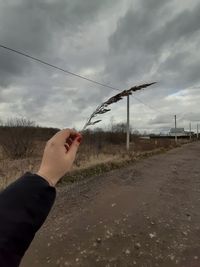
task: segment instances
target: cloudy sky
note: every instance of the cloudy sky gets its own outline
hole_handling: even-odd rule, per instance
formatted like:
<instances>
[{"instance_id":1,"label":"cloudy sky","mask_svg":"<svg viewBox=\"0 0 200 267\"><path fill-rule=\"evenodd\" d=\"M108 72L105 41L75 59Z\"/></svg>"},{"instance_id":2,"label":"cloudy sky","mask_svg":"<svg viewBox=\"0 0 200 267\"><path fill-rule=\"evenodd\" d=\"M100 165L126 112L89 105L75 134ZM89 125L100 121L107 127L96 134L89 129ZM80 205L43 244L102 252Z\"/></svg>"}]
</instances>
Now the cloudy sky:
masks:
<instances>
[{"instance_id":1,"label":"cloudy sky","mask_svg":"<svg viewBox=\"0 0 200 267\"><path fill-rule=\"evenodd\" d=\"M179 126L187 129L190 121L194 129L200 120L199 104L200 100L200 0L183 1L177 0L55 0L0 0L0 44L19 50L76 73L120 89L127 89L134 85L146 82L158 81L156 85L135 94L135 98L131 96L131 111L130 115L132 127L141 131L166 131L173 126L173 115L177 114ZM36 121L39 125L58 127L74 127L81 129L85 121L97 105L115 93L116 91L93 84L50 68L0 48L0 119L5 121L9 117L24 117ZM124 100L113 106L109 115L100 117L104 120L99 126L108 128L111 121L122 122L126 120L126 101Z\"/></svg>"}]
</instances>

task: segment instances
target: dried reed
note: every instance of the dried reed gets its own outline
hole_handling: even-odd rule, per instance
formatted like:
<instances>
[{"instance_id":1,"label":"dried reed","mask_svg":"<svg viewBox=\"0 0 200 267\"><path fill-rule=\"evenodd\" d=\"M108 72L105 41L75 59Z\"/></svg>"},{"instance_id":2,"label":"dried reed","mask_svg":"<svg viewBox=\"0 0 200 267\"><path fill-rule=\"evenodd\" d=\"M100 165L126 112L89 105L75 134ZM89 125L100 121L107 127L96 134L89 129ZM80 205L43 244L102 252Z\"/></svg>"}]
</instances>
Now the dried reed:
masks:
<instances>
[{"instance_id":1,"label":"dried reed","mask_svg":"<svg viewBox=\"0 0 200 267\"><path fill-rule=\"evenodd\" d=\"M156 83L154 82L152 83L144 84L136 86L133 87L127 90L123 90L122 92L115 95L110 98L106 101L104 102L96 108L96 109L91 115L85 124L82 130L83 131L88 127L92 125L94 125L103 120L100 120L92 121L92 119L96 117L98 115L106 113L110 111L112 109L106 108L112 104L117 102L123 99L123 97L130 95L132 95L133 92L137 91L152 85Z\"/></svg>"}]
</instances>

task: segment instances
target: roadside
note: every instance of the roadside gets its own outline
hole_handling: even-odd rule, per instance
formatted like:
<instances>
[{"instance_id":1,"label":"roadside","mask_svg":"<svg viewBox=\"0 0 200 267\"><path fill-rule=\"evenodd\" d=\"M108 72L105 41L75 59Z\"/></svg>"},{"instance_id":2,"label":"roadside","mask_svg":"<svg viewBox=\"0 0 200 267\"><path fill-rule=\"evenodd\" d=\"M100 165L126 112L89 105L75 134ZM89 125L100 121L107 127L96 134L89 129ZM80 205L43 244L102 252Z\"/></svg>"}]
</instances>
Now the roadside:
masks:
<instances>
[{"instance_id":1,"label":"roadside","mask_svg":"<svg viewBox=\"0 0 200 267\"><path fill-rule=\"evenodd\" d=\"M46 223L39 232L21 264L22 267L39 266L98 266L116 267L135 266L164 266L195 267L200 266L200 216L199 212L200 204L200 166L199 162L200 152L200 142L194 142L170 151L164 154L156 155L137 162L127 167L110 172L84 181L78 185L59 187L56 203Z\"/></svg>"},{"instance_id":2,"label":"roadside","mask_svg":"<svg viewBox=\"0 0 200 267\"><path fill-rule=\"evenodd\" d=\"M124 144L113 145L111 144L105 144L99 149L98 147L89 145L85 142L81 146L73 166L73 170L61 180L65 183L70 183L75 181L79 181L88 177L101 174L110 170L120 168L127 165L136 160L142 157L166 151L166 150L174 148L176 146L173 140L169 139L159 140L150 139L148 140L136 139L135 142L130 144L130 152L128 155L124 145ZM43 152L46 142L36 142L34 146L34 153L28 157L16 159L11 159L6 156L2 153L0 145L0 190L4 188L19 177L24 174L25 171L36 172L39 168ZM186 140L180 140L179 146L188 141Z\"/></svg>"}]
</instances>

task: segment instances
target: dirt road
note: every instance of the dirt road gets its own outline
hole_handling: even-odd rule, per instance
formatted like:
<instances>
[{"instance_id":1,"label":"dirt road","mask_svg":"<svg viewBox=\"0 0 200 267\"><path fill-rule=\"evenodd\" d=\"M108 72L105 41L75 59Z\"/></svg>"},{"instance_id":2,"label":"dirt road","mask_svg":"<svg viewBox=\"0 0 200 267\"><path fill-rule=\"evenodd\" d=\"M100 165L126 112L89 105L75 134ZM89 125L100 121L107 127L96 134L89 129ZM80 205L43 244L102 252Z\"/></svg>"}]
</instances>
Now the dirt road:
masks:
<instances>
[{"instance_id":1,"label":"dirt road","mask_svg":"<svg viewBox=\"0 0 200 267\"><path fill-rule=\"evenodd\" d=\"M102 267L126 267L131 266L152 267L156 266L163 267L171 267L175 266L184 267L200 267L200 142L185 145L161 155L157 155L140 161L124 169L116 170L90 180L81 185L70 188L65 187L59 188L56 203L46 223L37 235L22 263L22 267L36 266L41 267L69 266Z\"/></svg>"}]
</instances>

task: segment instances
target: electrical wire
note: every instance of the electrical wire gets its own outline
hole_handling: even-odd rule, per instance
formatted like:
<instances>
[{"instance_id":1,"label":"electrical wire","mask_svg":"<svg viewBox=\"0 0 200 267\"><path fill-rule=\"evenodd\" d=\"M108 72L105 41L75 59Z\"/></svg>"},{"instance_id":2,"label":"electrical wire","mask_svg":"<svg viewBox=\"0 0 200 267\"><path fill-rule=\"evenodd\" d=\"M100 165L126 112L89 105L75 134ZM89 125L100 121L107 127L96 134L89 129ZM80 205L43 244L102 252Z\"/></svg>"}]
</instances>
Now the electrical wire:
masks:
<instances>
[{"instance_id":1,"label":"electrical wire","mask_svg":"<svg viewBox=\"0 0 200 267\"><path fill-rule=\"evenodd\" d=\"M0 44L0 48L6 49L6 50L20 55L35 61L45 65L63 72L68 74L79 78L90 82L104 87L109 88L116 91L121 91L121 90L115 87L102 83L92 79L86 77L73 72L69 71L58 66L52 64L40 59L23 52L20 51L9 47L2 44ZM135 100L136 98L136 100L150 109L162 114L164 114L164 113L147 104L137 97L133 95L132 95ZM196 87L194 88L198 88L200 87Z\"/></svg>"},{"instance_id":2,"label":"electrical wire","mask_svg":"<svg viewBox=\"0 0 200 267\"><path fill-rule=\"evenodd\" d=\"M116 88L103 83L93 80L81 75L75 73L62 68L54 65L38 58L32 56L28 54L12 48L5 46L1 44L0 43L0 48L2 48L15 53L23 56L38 62L53 68L59 70L68 74L93 83L98 85L112 89L118 91L120 91L121 90Z\"/></svg>"},{"instance_id":3,"label":"electrical wire","mask_svg":"<svg viewBox=\"0 0 200 267\"><path fill-rule=\"evenodd\" d=\"M158 110L147 104L137 97L133 95L132 95L135 100L136 98L136 100L150 109L158 113L164 114L166 114Z\"/></svg>"},{"instance_id":4,"label":"electrical wire","mask_svg":"<svg viewBox=\"0 0 200 267\"><path fill-rule=\"evenodd\" d=\"M45 65L58 70L64 72L68 74L79 78L93 83L104 87L109 88L116 91L121 91L121 90L115 87L99 82L86 77L73 72L69 71L58 66L52 64L40 59L30 55L24 52L22 52L18 50L11 48L2 44L0 44L0 48L6 49L8 51L12 52L30 59ZM145 103L137 97L133 96L137 101L148 107L148 108L160 113L162 113L149 105Z\"/></svg>"},{"instance_id":5,"label":"electrical wire","mask_svg":"<svg viewBox=\"0 0 200 267\"><path fill-rule=\"evenodd\" d=\"M0 44L0 48L6 49L8 51L12 52L30 59L45 65L63 72L76 77L87 81L101 86L104 87L109 88L116 91L121 91L121 90L115 87L97 81L86 77L70 71L62 68L58 66L52 64L36 57L30 55L26 53L9 47L2 44ZM158 110L148 104L147 104L140 99L134 95L132 95L134 99L150 109L158 113L166 115L165 113ZM184 119L185 115L184 113L180 118L177 119L178 121ZM192 87L195 88L200 88L199 86L195 86L197 87ZM171 114L170 116L172 116ZM22 115L21 117L23 117Z\"/></svg>"}]
</instances>

